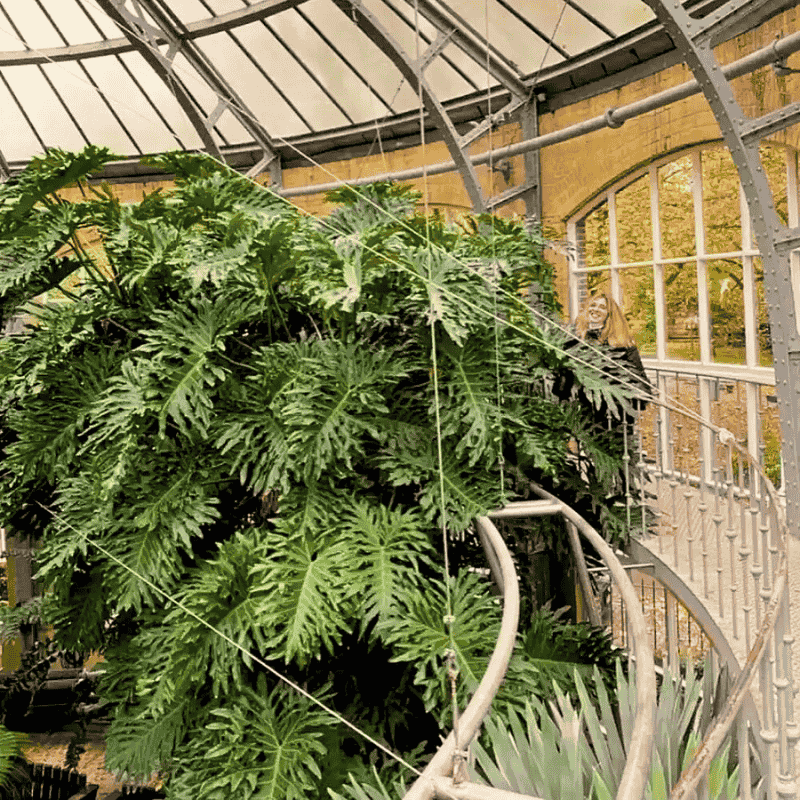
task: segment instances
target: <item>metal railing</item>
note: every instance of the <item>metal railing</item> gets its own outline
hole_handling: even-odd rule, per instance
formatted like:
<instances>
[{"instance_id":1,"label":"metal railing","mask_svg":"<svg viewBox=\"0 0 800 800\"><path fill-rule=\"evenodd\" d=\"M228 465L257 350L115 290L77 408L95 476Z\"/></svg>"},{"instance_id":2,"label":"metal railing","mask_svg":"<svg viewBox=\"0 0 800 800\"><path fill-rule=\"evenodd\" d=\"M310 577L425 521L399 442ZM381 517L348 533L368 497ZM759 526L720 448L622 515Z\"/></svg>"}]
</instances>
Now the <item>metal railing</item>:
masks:
<instances>
[{"instance_id":1,"label":"metal railing","mask_svg":"<svg viewBox=\"0 0 800 800\"><path fill-rule=\"evenodd\" d=\"M518 587L511 556L491 520L561 513L592 545L603 559L613 587L604 606L605 621L617 642L628 649L637 662L637 714L631 750L617 797L621 800L640 800L650 775L656 662L676 675L686 663L711 669L713 681L726 669L732 683L727 699L670 796L671 800L707 796L712 761L728 741L736 740L740 798L795 798L795 751L800 735L795 721L787 569L790 542L777 492L753 454L731 432L669 402L652 402L640 416L626 453L627 515L633 535L626 555L619 558L597 532L568 506L543 492L544 500L510 504L479 520L478 527L492 571L504 595L503 626L489 670L461 719L458 743L452 733L406 796L417 800L435 797L474 800L512 800L523 796L453 778L453 762L477 733L507 666L517 629L509 617L518 613Z\"/></svg>"},{"instance_id":2,"label":"metal railing","mask_svg":"<svg viewBox=\"0 0 800 800\"><path fill-rule=\"evenodd\" d=\"M478 688L459 720L457 735L452 731L420 776L405 795L405 800L428 800L432 797L469 800L520 800L528 796L459 780L458 761L479 729L502 682L516 639L519 610L519 587L513 560L492 519L520 519L547 514L561 514L595 549L603 560L626 608L632 653L637 660L637 709L633 727L632 743L617 795L618 800L640 800L643 796L649 775L657 690L653 657L646 623L634 588L617 556L605 540L577 513L554 497L540 491L545 500L513 503L477 520L477 528L493 575L503 596L503 614L500 633L490 662Z\"/></svg>"},{"instance_id":3,"label":"metal railing","mask_svg":"<svg viewBox=\"0 0 800 800\"><path fill-rule=\"evenodd\" d=\"M674 671L680 661L700 662L707 653L714 673L726 667L734 684L729 697L692 762L671 794L672 799L693 797L699 785L705 786L712 758L734 734L739 748L740 796L746 800L755 797L796 797L794 753L800 734L794 721L789 596L787 581L788 550L795 542L788 537L779 496L755 457L733 433L671 403L654 402L638 418L636 445L628 451L628 514L634 534L628 551L632 576L649 623L654 650L662 664ZM618 643L627 644L627 619L613 595L606 609L612 631Z\"/></svg>"}]
</instances>

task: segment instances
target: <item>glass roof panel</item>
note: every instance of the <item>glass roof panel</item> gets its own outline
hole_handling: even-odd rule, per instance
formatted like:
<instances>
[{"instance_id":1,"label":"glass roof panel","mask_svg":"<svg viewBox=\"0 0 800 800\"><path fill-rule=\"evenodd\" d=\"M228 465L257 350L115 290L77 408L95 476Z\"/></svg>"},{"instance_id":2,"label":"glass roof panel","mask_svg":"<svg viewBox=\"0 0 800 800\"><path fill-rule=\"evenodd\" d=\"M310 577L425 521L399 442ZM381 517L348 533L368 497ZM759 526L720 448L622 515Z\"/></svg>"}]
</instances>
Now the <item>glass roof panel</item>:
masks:
<instances>
[{"instance_id":1,"label":"glass roof panel","mask_svg":"<svg viewBox=\"0 0 800 800\"><path fill-rule=\"evenodd\" d=\"M98 30L87 15L71 1L63 3L52 3L47 6L47 11L59 33L63 36L70 45L87 43L97 41L99 37ZM63 43L59 40L58 44Z\"/></svg>"},{"instance_id":2,"label":"glass roof panel","mask_svg":"<svg viewBox=\"0 0 800 800\"><path fill-rule=\"evenodd\" d=\"M38 5L33 2L29 3L9 2L0 3L0 23L9 34L17 37L16 49L25 49L25 44L32 49L39 49L62 46L64 42Z\"/></svg>"},{"instance_id":3,"label":"glass roof panel","mask_svg":"<svg viewBox=\"0 0 800 800\"><path fill-rule=\"evenodd\" d=\"M103 144L120 153L128 153L137 150L136 142L129 137L111 112L102 95L95 91L85 73L81 71L77 64L59 64L44 64L42 69L52 83L57 93L69 109L89 139L95 130L102 130L104 134Z\"/></svg>"},{"instance_id":4,"label":"glass roof panel","mask_svg":"<svg viewBox=\"0 0 800 800\"><path fill-rule=\"evenodd\" d=\"M191 65L192 49L206 57L273 139L339 129L416 110L419 97L388 54L331 0L122 0L125 10L153 22L146 9L157 8L189 35L172 67L208 115L219 105L217 96ZM24 109L8 112L24 130L24 112L42 128L41 139L67 147L83 140L75 126L83 127L93 141L137 154L134 142L147 151L181 146L196 147L200 139L177 100L139 52L143 44L127 22L122 30L106 16L97 0L0 0L0 79L6 76ZM644 0L364 0L365 6L412 61L442 35L428 15L432 9L457 30L445 32L449 39L427 65L425 77L437 99L446 101L487 90L487 73L482 41L487 38L497 59L518 82L585 50L607 42L654 18ZM26 51L46 64L51 55L81 56L83 68L48 68L46 72L58 86L75 117L74 123L38 68L21 69L19 55ZM217 122L227 144L248 144L253 137L226 111ZM4 126L0 149L8 156L21 148L9 142L11 127ZM167 54L167 44L158 45L161 55ZM111 56L109 40L120 54ZM27 133L19 141L36 142Z\"/></svg>"},{"instance_id":5,"label":"glass roof panel","mask_svg":"<svg viewBox=\"0 0 800 800\"><path fill-rule=\"evenodd\" d=\"M0 105L3 109L3 119L2 123L3 139L2 153L10 160L20 160L29 158L32 154L41 152L41 147L31 127L25 119L19 107L9 92L4 82L0 79Z\"/></svg>"},{"instance_id":6,"label":"glass roof panel","mask_svg":"<svg viewBox=\"0 0 800 800\"><path fill-rule=\"evenodd\" d=\"M121 94L123 87L106 88L107 94L114 99L115 105L121 105L132 114L153 127L152 135L162 143L152 150L193 149L201 147L201 141L193 126L180 108L175 98L166 85L138 53L121 54L120 59L128 68L142 86L150 103L136 104L133 97L128 98ZM173 132L163 123L156 110L165 118Z\"/></svg>"},{"instance_id":7,"label":"glass roof panel","mask_svg":"<svg viewBox=\"0 0 800 800\"><path fill-rule=\"evenodd\" d=\"M25 65L5 69L4 74L15 97L24 102L24 109L41 138L47 146L53 146L65 149L79 149L87 143L69 116L62 103L48 84L42 72L38 67Z\"/></svg>"}]
</instances>

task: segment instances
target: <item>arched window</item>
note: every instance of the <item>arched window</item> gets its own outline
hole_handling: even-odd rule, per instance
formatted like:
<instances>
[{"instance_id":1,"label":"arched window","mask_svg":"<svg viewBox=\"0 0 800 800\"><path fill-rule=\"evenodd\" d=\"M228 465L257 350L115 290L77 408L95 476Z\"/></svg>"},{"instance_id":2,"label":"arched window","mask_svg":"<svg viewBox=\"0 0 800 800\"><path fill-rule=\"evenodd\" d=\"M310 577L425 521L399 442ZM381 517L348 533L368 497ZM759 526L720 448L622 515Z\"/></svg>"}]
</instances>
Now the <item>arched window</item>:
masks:
<instances>
[{"instance_id":1,"label":"arched window","mask_svg":"<svg viewBox=\"0 0 800 800\"><path fill-rule=\"evenodd\" d=\"M681 376L696 383L697 411L747 440L753 454L777 435L777 416L772 401L774 381L768 317L763 295L763 269L737 173L728 151L721 144L700 146L655 162L622 178L591 200L568 222L570 310L573 319L587 294L599 287L608 288L624 310L647 367L674 381L664 389L674 391ZM761 161L770 184L778 216L790 226L798 226L797 154L791 149L767 143L761 149ZM720 405L720 392L740 395L739 430L732 424L730 410Z\"/></svg>"}]
</instances>

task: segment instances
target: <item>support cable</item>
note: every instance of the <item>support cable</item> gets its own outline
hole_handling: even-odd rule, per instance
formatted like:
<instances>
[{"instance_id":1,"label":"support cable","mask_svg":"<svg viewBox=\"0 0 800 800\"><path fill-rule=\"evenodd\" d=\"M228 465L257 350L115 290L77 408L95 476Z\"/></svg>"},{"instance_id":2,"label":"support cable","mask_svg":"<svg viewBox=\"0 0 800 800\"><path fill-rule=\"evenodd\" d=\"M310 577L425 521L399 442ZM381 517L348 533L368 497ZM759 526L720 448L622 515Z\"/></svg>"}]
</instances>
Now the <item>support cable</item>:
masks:
<instances>
[{"instance_id":1,"label":"support cable","mask_svg":"<svg viewBox=\"0 0 800 800\"><path fill-rule=\"evenodd\" d=\"M430 306L431 359L432 367L432 380L434 391L434 403L441 524L444 563L443 567L446 605L444 620L447 632L449 646L445 653L447 674L450 687L453 718L453 733L455 741L453 760L453 775L457 774L461 751L460 747L458 719L456 650L453 632L455 620L453 610L450 581L449 544L448 537L440 407L439 378L436 337L436 317L433 306L432 248L430 235L429 206L427 175L423 172L423 195ZM422 148L422 158L424 166L426 141L424 121L425 113L423 94L423 67L420 55L420 34L418 0L414 0L414 17L418 95L419 123Z\"/></svg>"},{"instance_id":2,"label":"support cable","mask_svg":"<svg viewBox=\"0 0 800 800\"><path fill-rule=\"evenodd\" d=\"M87 533L82 533L61 515L49 507L37 501L37 504L57 521L66 526L79 535L82 541L98 550L101 554L127 571L169 603L174 605L278 679L302 696L310 701L374 746L419 777L422 773L386 746L375 739L309 692L274 668L268 663L204 619L179 600L138 572L103 546L89 537Z\"/></svg>"},{"instance_id":3,"label":"support cable","mask_svg":"<svg viewBox=\"0 0 800 800\"><path fill-rule=\"evenodd\" d=\"M593 370L599 375L613 380L635 393L640 392L639 375L623 365L616 364L612 358L601 349L590 343L584 345L602 360L615 366L616 370L614 374L571 353L569 358L574 362ZM489 276L481 274L479 270L464 262L459 262L464 269L479 277L495 291L499 292L531 313L547 326L553 328L557 328L567 335L573 335L569 328L560 324L544 314L533 308L529 308L519 297L502 289L498 281L492 280ZM559 347L548 341L537 336L532 332L522 328L507 320L502 319L498 314L490 314L494 319L544 346L560 351ZM340 186L348 185L346 181L339 179L323 165L312 158L304 154L295 146L283 139L277 139L292 148L299 154L305 158L314 166L337 180ZM366 201L394 222L406 227L406 223L387 212L377 203L369 197L361 195ZM482 314L488 313L469 301L459 297L461 303ZM131 106L124 101L118 101L124 106L150 122L148 117L139 110ZM298 209L303 213L308 213L291 203L291 199L275 192L276 196L281 198L286 204ZM235 173L231 167L212 155L206 154L211 158L215 160L223 167ZM408 267L398 262L394 262L396 266L419 277L418 273L414 273ZM436 284L436 289L446 295L452 294L446 287ZM246 178L254 184L269 191L268 187L263 186L251 178ZM626 373L630 376L630 380L625 379L620 373ZM17 36L20 42L29 49L24 40ZM327 225L324 218L320 218L321 224ZM130 34L136 37L137 33L131 29ZM442 248L429 242L430 247ZM42 148L46 149L44 143L40 141ZM429 278L429 286L434 285ZM47 58L54 64L59 63ZM73 78L78 77L69 73ZM240 109L243 114L247 112ZM140 41L145 41L139 37Z\"/></svg>"}]
</instances>

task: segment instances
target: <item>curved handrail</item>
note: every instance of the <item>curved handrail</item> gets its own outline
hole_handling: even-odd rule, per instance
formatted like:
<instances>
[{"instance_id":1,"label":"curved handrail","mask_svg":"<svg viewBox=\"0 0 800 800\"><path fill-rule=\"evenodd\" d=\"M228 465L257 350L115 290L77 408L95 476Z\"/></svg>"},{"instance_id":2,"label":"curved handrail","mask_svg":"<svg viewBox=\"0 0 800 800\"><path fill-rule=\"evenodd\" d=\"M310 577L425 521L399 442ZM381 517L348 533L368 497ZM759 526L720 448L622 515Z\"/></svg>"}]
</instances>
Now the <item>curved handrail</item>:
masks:
<instances>
[{"instance_id":1,"label":"curved handrail","mask_svg":"<svg viewBox=\"0 0 800 800\"><path fill-rule=\"evenodd\" d=\"M768 497L770 509L778 529L778 541L775 546L777 558L771 561L771 590L762 613L761 621L755 638L724 706L707 732L692 760L683 771L670 796L670 800L687 800L694 795L701 780L709 771L713 759L731 732L743 703L753 687L757 672L767 651L770 636L775 634L781 612L785 609L788 575L787 543L788 534L782 508L775 489L759 463L747 450L738 443L731 432L705 419L695 412L681 407L667 399L651 400L653 405L692 420L714 434L721 445L728 449L728 471L735 451L742 471L746 467L750 469L751 484L746 491L730 483L728 489L731 497L735 496L740 500L749 495L752 501L758 499L759 490ZM697 479L701 485L709 485L702 473ZM678 578L677 574L665 563L665 568ZM728 481L732 481L732 475L728 474ZM660 446L665 447L663 437ZM686 479L690 478L687 470Z\"/></svg>"},{"instance_id":2,"label":"curved handrail","mask_svg":"<svg viewBox=\"0 0 800 800\"><path fill-rule=\"evenodd\" d=\"M480 535L491 547L496 555L503 578L504 594L503 611L500 631L495 648L479 686L460 718L458 728L459 743L456 742L455 731L451 731L445 741L405 795L405 800L428 800L437 792L433 778L446 776L451 770L454 755L459 745L462 749L472 739L490 708L493 698L501 686L515 644L518 625L520 601L518 579L510 552L494 524L487 517L481 517L476 521Z\"/></svg>"},{"instance_id":3,"label":"curved handrail","mask_svg":"<svg viewBox=\"0 0 800 800\"><path fill-rule=\"evenodd\" d=\"M524 795L469 783L456 784L447 776L452 767L453 757L459 747L464 748L477 732L503 679L515 643L519 611L518 580L511 555L496 527L488 517L479 517L477 527L493 569L500 572L498 584L503 587L504 599L503 618L496 646L479 687L459 720L459 743L452 731L425 769L406 794L404 800L428 800L432 797L467 798L471 800L523 800ZM536 492L550 501L551 511L559 512L568 520L591 542L608 566L628 609L637 660L637 709L633 730L632 743L617 795L617 800L639 800L643 795L648 777L654 732L656 685L653 653L650 646L646 623L633 585L610 546L579 514L545 491L534 486ZM497 512L497 516L522 518L536 514L530 503L511 504Z\"/></svg>"},{"instance_id":4,"label":"curved handrail","mask_svg":"<svg viewBox=\"0 0 800 800\"><path fill-rule=\"evenodd\" d=\"M643 796L648 781L654 735L657 692L654 658L647 626L636 591L627 574L607 541L576 512L553 495L539 487L532 486L533 490L543 498L560 504L562 515L576 526L581 534L592 544L608 567L627 608L637 664L636 690L637 694L636 712L631 739L631 747L617 793L617 800L638 800Z\"/></svg>"}]
</instances>

